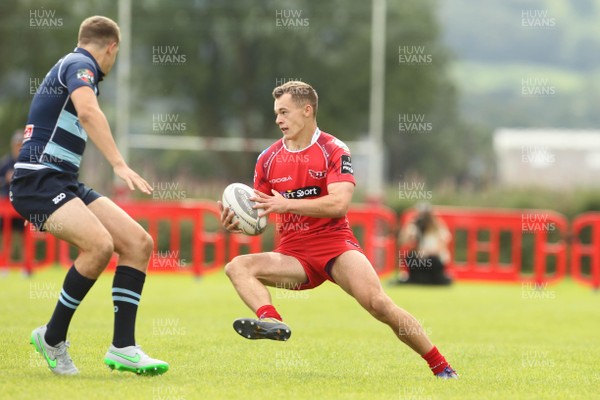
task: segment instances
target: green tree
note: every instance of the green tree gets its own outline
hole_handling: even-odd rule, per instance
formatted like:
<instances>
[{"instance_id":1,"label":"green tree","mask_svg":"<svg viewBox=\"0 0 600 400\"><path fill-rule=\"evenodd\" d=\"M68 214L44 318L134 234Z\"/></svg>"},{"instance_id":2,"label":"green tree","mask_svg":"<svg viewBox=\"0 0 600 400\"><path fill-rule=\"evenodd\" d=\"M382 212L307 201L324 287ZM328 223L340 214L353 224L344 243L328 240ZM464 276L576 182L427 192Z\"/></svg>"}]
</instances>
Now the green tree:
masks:
<instances>
[{"instance_id":1,"label":"green tree","mask_svg":"<svg viewBox=\"0 0 600 400\"><path fill-rule=\"evenodd\" d=\"M320 94L319 126L346 141L363 138L368 130L371 36L371 3L358 0L300 1L253 0L242 2L227 2L215 0L132 1L132 44L131 133L257 138L272 137L274 141L281 136L273 121L271 90L278 84L289 79L299 79L313 84ZM449 54L441 42L435 2L414 0L406 2L388 2L387 33L385 136L388 180L396 180L413 169L431 182L469 175L469 157L485 145L484 140L473 140L476 131L462 123L457 107L458 94L448 74ZM55 0L23 0L0 4L0 30L4 44L23 43L18 46L0 46L0 122L4 128L0 137L7 139L14 126L24 125L30 100L30 78L42 77L56 60L74 47L78 24L89 14L102 14L117 19L116 2L93 1L71 5ZM157 177L188 176L192 179L250 180L257 154L238 152L176 152L161 149L132 151L133 165L143 165ZM60 29L33 30L28 24L29 13L39 8L51 10L64 21ZM433 128L424 134L404 133L399 130L400 114L422 115ZM421 46L432 61L413 65L398 62L400 46ZM115 79L111 75L104 84L100 103L112 122L115 115L114 99ZM156 132L152 122L158 116L175 115L186 127L175 132ZM159 62L165 52L179 57L175 62Z\"/></svg>"}]
</instances>

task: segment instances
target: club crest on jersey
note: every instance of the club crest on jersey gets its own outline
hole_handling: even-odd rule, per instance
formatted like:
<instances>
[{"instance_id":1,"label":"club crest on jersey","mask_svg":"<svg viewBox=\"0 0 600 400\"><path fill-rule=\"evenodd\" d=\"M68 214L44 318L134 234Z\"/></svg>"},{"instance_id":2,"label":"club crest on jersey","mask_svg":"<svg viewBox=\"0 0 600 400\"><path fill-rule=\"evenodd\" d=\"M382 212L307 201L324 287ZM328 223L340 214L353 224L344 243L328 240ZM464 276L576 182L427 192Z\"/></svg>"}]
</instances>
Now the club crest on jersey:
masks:
<instances>
[{"instance_id":1,"label":"club crest on jersey","mask_svg":"<svg viewBox=\"0 0 600 400\"><path fill-rule=\"evenodd\" d=\"M317 171L310 169L308 171L310 176L314 179L320 180L323 179L327 176L327 170Z\"/></svg>"},{"instance_id":2,"label":"club crest on jersey","mask_svg":"<svg viewBox=\"0 0 600 400\"><path fill-rule=\"evenodd\" d=\"M94 83L94 74L91 70L87 69L79 69L77 72L77 79L79 79L87 83L92 84Z\"/></svg>"}]
</instances>

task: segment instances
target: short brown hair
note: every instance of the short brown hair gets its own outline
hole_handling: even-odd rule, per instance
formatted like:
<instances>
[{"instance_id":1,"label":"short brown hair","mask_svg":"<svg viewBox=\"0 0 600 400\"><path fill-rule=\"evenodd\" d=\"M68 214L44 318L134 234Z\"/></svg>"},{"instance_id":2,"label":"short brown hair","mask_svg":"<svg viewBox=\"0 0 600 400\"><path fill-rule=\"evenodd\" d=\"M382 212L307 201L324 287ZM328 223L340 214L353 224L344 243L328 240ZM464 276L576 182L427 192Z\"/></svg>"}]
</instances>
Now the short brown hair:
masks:
<instances>
[{"instance_id":1,"label":"short brown hair","mask_svg":"<svg viewBox=\"0 0 600 400\"><path fill-rule=\"evenodd\" d=\"M272 93L274 99L277 99L287 93L291 94L292 99L298 106L302 106L308 103L313 109L315 118L316 118L318 107L318 94L312 86L302 81L289 81L275 88Z\"/></svg>"},{"instance_id":2,"label":"short brown hair","mask_svg":"<svg viewBox=\"0 0 600 400\"><path fill-rule=\"evenodd\" d=\"M120 29L116 22L106 17L100 16L93 16L86 19L81 23L78 36L78 41L79 45L85 45L93 43L101 46L105 46L111 42L116 42L118 45L120 41Z\"/></svg>"}]
</instances>

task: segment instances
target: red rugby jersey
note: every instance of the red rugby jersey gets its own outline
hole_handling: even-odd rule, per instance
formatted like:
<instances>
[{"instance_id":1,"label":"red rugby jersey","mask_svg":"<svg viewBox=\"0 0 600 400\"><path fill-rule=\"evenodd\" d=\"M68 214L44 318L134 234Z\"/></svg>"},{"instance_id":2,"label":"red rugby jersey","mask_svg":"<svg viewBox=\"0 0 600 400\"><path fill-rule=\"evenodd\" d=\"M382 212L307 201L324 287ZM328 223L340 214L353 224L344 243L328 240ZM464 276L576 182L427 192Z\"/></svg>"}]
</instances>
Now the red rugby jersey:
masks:
<instances>
[{"instance_id":1,"label":"red rugby jersey","mask_svg":"<svg viewBox=\"0 0 600 400\"><path fill-rule=\"evenodd\" d=\"M310 145L304 149L297 151L290 151L285 147L283 139L276 142L259 155L255 169L254 188L271 196L273 188L287 198L294 199L319 198L328 194L327 185L332 183L345 181L355 183L351 162L351 156L348 148L344 143L333 136L317 129L314 134ZM276 214L276 229L281 235L281 241L294 240L317 234L321 232L342 229L349 229L349 224L346 217L338 218L318 218L302 216L292 213Z\"/></svg>"}]
</instances>

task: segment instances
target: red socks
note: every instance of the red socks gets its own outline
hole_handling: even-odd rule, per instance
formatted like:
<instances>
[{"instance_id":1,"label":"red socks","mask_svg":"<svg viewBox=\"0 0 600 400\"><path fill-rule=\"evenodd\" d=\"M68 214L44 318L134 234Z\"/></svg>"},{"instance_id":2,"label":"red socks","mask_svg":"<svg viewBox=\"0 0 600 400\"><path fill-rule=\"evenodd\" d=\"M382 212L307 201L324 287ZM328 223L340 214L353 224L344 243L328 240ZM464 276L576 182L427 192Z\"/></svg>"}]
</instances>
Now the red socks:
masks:
<instances>
[{"instance_id":1,"label":"red socks","mask_svg":"<svg viewBox=\"0 0 600 400\"><path fill-rule=\"evenodd\" d=\"M267 304L257 309L256 314L260 320L260 318L273 318L282 321L282 318L273 305L271 305Z\"/></svg>"},{"instance_id":2,"label":"red socks","mask_svg":"<svg viewBox=\"0 0 600 400\"><path fill-rule=\"evenodd\" d=\"M437 347L434 346L429 352L421 357L426 360L428 364L434 375L441 373L449 364L444 357L438 350Z\"/></svg>"}]
</instances>

